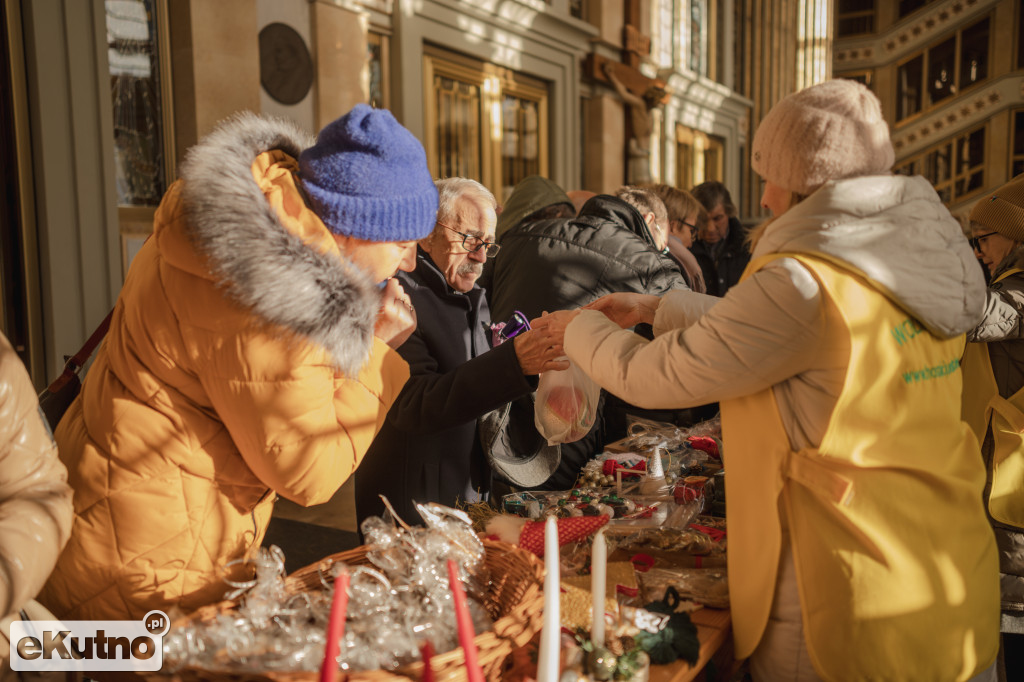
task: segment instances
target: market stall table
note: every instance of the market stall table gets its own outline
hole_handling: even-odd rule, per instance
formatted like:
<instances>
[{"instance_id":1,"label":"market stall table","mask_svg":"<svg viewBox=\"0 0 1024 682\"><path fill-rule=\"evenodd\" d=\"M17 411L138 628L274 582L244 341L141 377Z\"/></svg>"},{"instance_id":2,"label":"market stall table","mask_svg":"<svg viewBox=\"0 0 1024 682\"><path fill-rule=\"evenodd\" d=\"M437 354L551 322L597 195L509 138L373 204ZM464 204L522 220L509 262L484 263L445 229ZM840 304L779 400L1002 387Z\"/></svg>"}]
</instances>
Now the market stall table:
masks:
<instances>
[{"instance_id":1,"label":"market stall table","mask_svg":"<svg viewBox=\"0 0 1024 682\"><path fill-rule=\"evenodd\" d=\"M687 682L706 679L705 674L708 663L713 660L717 673L713 679L730 680L736 666L732 654L731 617L729 609L717 609L705 608L691 614L691 620L696 625L700 642L700 654L696 665L692 666L681 660L665 665L651 665L649 682Z\"/></svg>"}]
</instances>

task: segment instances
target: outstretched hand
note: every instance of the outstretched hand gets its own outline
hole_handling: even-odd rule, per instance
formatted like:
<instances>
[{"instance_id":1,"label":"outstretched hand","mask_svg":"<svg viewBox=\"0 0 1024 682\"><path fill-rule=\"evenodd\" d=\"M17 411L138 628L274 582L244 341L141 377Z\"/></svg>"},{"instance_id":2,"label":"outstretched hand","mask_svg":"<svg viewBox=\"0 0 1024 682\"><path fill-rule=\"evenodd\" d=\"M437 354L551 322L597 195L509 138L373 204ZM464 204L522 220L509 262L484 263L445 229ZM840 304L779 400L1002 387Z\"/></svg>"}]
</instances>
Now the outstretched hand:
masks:
<instances>
[{"instance_id":1,"label":"outstretched hand","mask_svg":"<svg viewBox=\"0 0 1024 682\"><path fill-rule=\"evenodd\" d=\"M557 338L549 329L532 329L514 337L513 342L518 361L524 375L535 375L547 370L563 370L568 368L569 364L562 347L561 338Z\"/></svg>"},{"instance_id":2,"label":"outstretched hand","mask_svg":"<svg viewBox=\"0 0 1024 682\"><path fill-rule=\"evenodd\" d=\"M391 278L383 290L382 303L376 320L374 334L394 349L398 348L409 338L416 328L417 324L416 314L410 299L397 279Z\"/></svg>"},{"instance_id":3,"label":"outstretched hand","mask_svg":"<svg viewBox=\"0 0 1024 682\"><path fill-rule=\"evenodd\" d=\"M532 330L540 331L548 335L553 345L560 349L563 349L565 330L569 323L579 314L580 310L565 310L552 313L545 312L542 316L531 321Z\"/></svg>"},{"instance_id":4,"label":"outstretched hand","mask_svg":"<svg viewBox=\"0 0 1024 682\"><path fill-rule=\"evenodd\" d=\"M603 313L620 327L627 328L643 323L653 324L655 316L660 300L659 296L635 293L620 292L604 296L585 306L584 309L596 310Z\"/></svg>"}]
</instances>

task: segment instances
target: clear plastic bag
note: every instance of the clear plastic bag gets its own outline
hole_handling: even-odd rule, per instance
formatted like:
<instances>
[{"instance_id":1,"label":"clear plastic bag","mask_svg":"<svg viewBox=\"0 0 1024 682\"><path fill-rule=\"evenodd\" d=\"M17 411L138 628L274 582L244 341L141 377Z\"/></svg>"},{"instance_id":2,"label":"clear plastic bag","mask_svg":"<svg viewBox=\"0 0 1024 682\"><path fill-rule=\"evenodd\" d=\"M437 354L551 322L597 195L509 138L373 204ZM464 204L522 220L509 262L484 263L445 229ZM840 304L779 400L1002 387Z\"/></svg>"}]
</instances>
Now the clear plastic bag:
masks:
<instances>
[{"instance_id":1,"label":"clear plastic bag","mask_svg":"<svg viewBox=\"0 0 1024 682\"><path fill-rule=\"evenodd\" d=\"M668 587L674 587L679 596L715 608L729 608L729 594L727 572L722 568L702 568L698 569L674 568L652 568L646 572L638 574L645 601L658 601L663 600Z\"/></svg>"},{"instance_id":2,"label":"clear plastic bag","mask_svg":"<svg viewBox=\"0 0 1024 682\"><path fill-rule=\"evenodd\" d=\"M600 395L600 387L578 367L570 361L570 367L565 370L544 372L540 375L534 413L536 427L549 444L574 442L587 434L595 422Z\"/></svg>"}]
</instances>

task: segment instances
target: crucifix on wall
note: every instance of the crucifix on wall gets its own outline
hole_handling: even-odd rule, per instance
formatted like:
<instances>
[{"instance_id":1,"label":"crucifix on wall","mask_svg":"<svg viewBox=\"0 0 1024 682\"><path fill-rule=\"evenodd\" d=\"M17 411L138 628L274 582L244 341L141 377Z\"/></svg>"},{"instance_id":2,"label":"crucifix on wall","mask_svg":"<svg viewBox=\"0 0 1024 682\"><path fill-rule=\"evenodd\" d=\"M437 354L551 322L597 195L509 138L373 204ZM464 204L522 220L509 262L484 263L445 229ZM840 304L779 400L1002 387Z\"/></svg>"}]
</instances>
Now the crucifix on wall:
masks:
<instances>
[{"instance_id":1,"label":"crucifix on wall","mask_svg":"<svg viewBox=\"0 0 1024 682\"><path fill-rule=\"evenodd\" d=\"M669 94L665 81L645 76L639 69L641 63L650 55L651 39L636 27L644 25L641 0L624 0L625 23L623 27L621 61L613 61L596 54L589 54L586 67L591 78L608 84L615 89L627 108L626 127L627 150L628 156L626 178L629 184L651 182L651 138L654 128L653 110L667 102Z\"/></svg>"},{"instance_id":2,"label":"crucifix on wall","mask_svg":"<svg viewBox=\"0 0 1024 682\"><path fill-rule=\"evenodd\" d=\"M611 84L627 106L626 131L628 158L626 178L628 184L637 184L651 181L650 155L651 135L653 131L653 110L666 102L670 95L663 80L646 77L636 68L591 54L591 76L597 80Z\"/></svg>"}]
</instances>

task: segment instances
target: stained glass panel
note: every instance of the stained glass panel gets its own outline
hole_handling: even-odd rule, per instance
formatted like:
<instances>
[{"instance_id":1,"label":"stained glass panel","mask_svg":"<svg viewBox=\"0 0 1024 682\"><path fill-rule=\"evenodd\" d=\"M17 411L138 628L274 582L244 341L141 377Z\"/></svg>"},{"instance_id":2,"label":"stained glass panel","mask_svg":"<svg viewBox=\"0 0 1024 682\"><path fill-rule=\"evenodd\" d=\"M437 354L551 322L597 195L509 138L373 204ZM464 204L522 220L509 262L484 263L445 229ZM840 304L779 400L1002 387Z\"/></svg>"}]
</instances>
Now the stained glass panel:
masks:
<instances>
[{"instance_id":1,"label":"stained glass panel","mask_svg":"<svg viewBox=\"0 0 1024 682\"><path fill-rule=\"evenodd\" d=\"M154 0L106 0L105 5L110 82L113 107L116 184L119 204L129 206L152 206L158 204L167 186L164 146L162 101L158 38L155 17Z\"/></svg>"}]
</instances>

